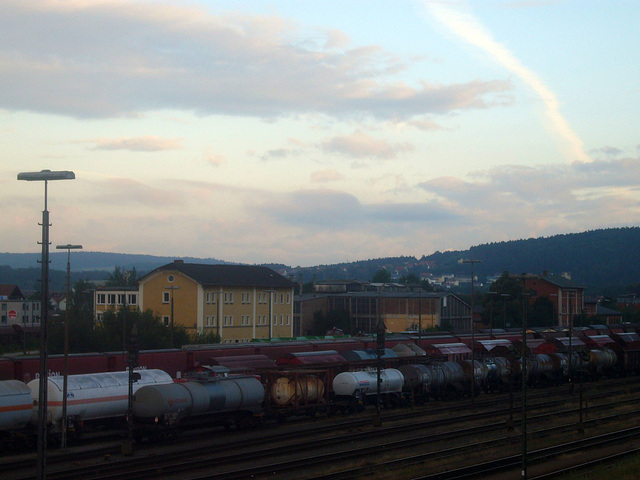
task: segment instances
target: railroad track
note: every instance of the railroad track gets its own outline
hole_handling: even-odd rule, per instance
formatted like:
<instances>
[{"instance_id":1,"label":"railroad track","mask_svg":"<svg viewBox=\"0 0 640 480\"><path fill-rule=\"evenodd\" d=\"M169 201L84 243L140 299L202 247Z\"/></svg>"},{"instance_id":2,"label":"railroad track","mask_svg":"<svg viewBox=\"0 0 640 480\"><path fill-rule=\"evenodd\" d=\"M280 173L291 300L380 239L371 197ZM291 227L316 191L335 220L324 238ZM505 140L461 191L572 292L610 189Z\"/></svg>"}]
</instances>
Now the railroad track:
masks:
<instances>
[{"instance_id":1,"label":"railroad track","mask_svg":"<svg viewBox=\"0 0 640 480\"><path fill-rule=\"evenodd\" d=\"M120 461L113 458L110 462L101 461L84 467L68 468L69 464L83 462L83 456L73 459L70 455L52 456L47 463L54 468L63 467L58 471L50 471L48 477L52 479L59 478L144 478L148 476L157 479L160 471L164 477L174 471L182 472L210 467L213 462L219 465L240 462L250 454L255 462L260 458L272 459L285 448L311 452L311 456L318 456L314 453L330 444L339 445L355 443L362 439L362 432L347 433L348 430L362 429L371 425L371 415L347 421L342 425L316 425L312 422L301 431L290 431L285 433L292 442L288 447L281 443L284 430L278 429L263 435L252 433L252 439L242 438L229 441L229 434L223 433L224 441L211 442L205 447L190 448L185 441L189 454L171 454L173 465L164 465L164 458L154 455L141 456ZM485 419L501 418L491 426L487 425L459 431L456 438L467 437L482 432L505 430L504 420L509 409L493 407L499 400L494 395L482 401L476 401L476 410L471 413L434 419L430 417L468 405L468 401L448 402L435 407L385 414L383 418L384 423L401 422L408 419L413 420L409 426L400 424L373 430L367 433L373 439L405 434L417 429L432 431L443 426L475 421L481 414ZM565 388L558 388L555 392L560 396L556 399L550 399L548 390L536 392L530 396L529 412L533 413L537 410L547 410L567 402ZM615 408L621 402L595 403L596 399L615 395L616 391L606 389L589 395L591 405L585 412ZM412 444L435 440L444 441L446 437L436 437L432 432L421 438L413 437L405 443L394 443L396 449L408 448ZM205 478L243 478L242 475L260 475L260 467L251 467L232 476L229 470L223 473L223 477L208 476ZM333 437L321 438L314 442L303 442L304 437L321 435L339 428L343 433ZM566 409L531 418L533 420L555 415L575 415L578 409ZM372 446L373 450L355 450L350 455L375 456L380 447ZM278 468L272 464L267 464L267 470L286 471L295 467L295 460L288 467L286 461ZM630 385L626 384L617 389L617 393L637 392L638 384ZM117 455L118 445L101 451L99 455ZM542 397L548 400L536 404L531 397ZM213 450L219 451L220 455L206 455ZM302 463L309 466L310 458L305 458ZM335 451L330 458L337 460ZM14 478L32 478L28 475ZM319 464L326 463L327 459L322 459Z\"/></svg>"}]
</instances>

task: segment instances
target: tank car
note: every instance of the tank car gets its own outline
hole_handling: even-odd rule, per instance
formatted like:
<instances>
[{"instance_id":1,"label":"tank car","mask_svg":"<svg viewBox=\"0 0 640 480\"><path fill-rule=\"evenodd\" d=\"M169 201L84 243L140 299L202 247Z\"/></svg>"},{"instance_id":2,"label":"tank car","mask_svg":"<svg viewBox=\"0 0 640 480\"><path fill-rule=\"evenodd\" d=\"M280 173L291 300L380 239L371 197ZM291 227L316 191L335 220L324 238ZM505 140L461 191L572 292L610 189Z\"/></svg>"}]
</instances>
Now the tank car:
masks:
<instances>
[{"instance_id":1,"label":"tank car","mask_svg":"<svg viewBox=\"0 0 640 480\"><path fill-rule=\"evenodd\" d=\"M483 362L487 369L486 385L485 386L487 392L491 392L498 391L498 392L507 391L509 387L511 372L511 363L508 358L497 356L483 359Z\"/></svg>"},{"instance_id":2,"label":"tank car","mask_svg":"<svg viewBox=\"0 0 640 480\"><path fill-rule=\"evenodd\" d=\"M228 427L234 423L238 426L243 426L254 422L256 416L260 416L265 395L264 387L258 379L249 375L229 375L229 370L224 367L209 367L182 381L168 384L146 385L137 390L133 399L133 413L138 426L136 436L141 437L144 433L156 434L189 422L200 422L205 418L212 423L221 423Z\"/></svg>"},{"instance_id":3,"label":"tank car","mask_svg":"<svg viewBox=\"0 0 640 480\"><path fill-rule=\"evenodd\" d=\"M24 428L31 420L33 409L33 404L31 391L25 383L17 380L7 380L5 381L0 381L0 432L5 432Z\"/></svg>"},{"instance_id":4,"label":"tank car","mask_svg":"<svg viewBox=\"0 0 640 480\"><path fill-rule=\"evenodd\" d=\"M377 395L377 370L372 369L368 370L351 372L344 372L340 373L334 377L332 385L334 394L337 400L345 400L351 406L357 405L359 407L364 406L367 402L369 397ZM403 389L404 381L404 376L399 370L390 368L380 370L380 392L384 403L388 405L394 405L398 403Z\"/></svg>"},{"instance_id":5,"label":"tank car","mask_svg":"<svg viewBox=\"0 0 640 480\"><path fill-rule=\"evenodd\" d=\"M126 416L128 405L128 390L129 372L121 372L99 373L68 376L67 391L67 425L77 433L83 428L96 423L102 424L120 420ZM47 377L47 414L51 427L51 433L60 433L62 426L63 386L64 377L60 376ZM161 370L138 370L140 377L133 385L133 392L146 385L171 384L173 380L170 375ZM33 398L37 400L39 391L39 379L35 379L27 384ZM34 408L32 421L35 423L38 408Z\"/></svg>"}]
</instances>

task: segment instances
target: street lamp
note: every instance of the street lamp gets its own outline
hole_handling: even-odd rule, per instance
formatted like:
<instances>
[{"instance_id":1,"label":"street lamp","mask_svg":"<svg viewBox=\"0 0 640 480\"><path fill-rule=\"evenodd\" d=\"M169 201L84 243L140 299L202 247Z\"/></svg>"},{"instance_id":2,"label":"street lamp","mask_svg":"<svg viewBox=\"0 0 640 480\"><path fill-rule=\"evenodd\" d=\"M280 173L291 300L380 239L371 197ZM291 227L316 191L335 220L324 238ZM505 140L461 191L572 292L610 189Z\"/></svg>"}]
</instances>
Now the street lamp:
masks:
<instances>
[{"instance_id":1,"label":"street lamp","mask_svg":"<svg viewBox=\"0 0 640 480\"><path fill-rule=\"evenodd\" d=\"M59 171L43 170L39 172L22 172L17 175L17 180L32 181L44 181L44 208L42 214L42 232L41 285L42 291L40 333L40 363L38 409L37 448L37 473L39 479L46 479L46 471L47 429L46 421L47 399L47 360L48 295L49 267L49 213L47 207L47 199L48 181L76 179L73 171Z\"/></svg>"},{"instance_id":2,"label":"street lamp","mask_svg":"<svg viewBox=\"0 0 640 480\"><path fill-rule=\"evenodd\" d=\"M65 313L64 334L64 356L63 379L63 393L62 416L62 427L61 448L66 449L67 433L67 401L68 379L68 365L69 343L69 318L70 296L70 251L73 249L83 249L82 245L65 244L56 246L56 249L66 249L68 254L67 259L67 280L66 303Z\"/></svg>"},{"instance_id":3,"label":"street lamp","mask_svg":"<svg viewBox=\"0 0 640 480\"><path fill-rule=\"evenodd\" d=\"M273 293L275 293L275 289L271 289L267 290L264 290L265 293L269 293L270 294L269 299L269 310L268 308L269 314L268 334L268 338L270 342L272 340L273 330L272 332L273 326L272 318L273 316Z\"/></svg>"},{"instance_id":4,"label":"street lamp","mask_svg":"<svg viewBox=\"0 0 640 480\"><path fill-rule=\"evenodd\" d=\"M181 288L178 286L169 286L164 288L171 291L170 315L170 348L174 348L174 290Z\"/></svg>"},{"instance_id":5,"label":"street lamp","mask_svg":"<svg viewBox=\"0 0 640 480\"><path fill-rule=\"evenodd\" d=\"M466 259L461 262L471 264L471 336L471 351L472 376L471 389L471 403L472 409L475 405L475 384L476 380L475 369L475 338L474 315L474 264L481 263L481 260Z\"/></svg>"}]
</instances>

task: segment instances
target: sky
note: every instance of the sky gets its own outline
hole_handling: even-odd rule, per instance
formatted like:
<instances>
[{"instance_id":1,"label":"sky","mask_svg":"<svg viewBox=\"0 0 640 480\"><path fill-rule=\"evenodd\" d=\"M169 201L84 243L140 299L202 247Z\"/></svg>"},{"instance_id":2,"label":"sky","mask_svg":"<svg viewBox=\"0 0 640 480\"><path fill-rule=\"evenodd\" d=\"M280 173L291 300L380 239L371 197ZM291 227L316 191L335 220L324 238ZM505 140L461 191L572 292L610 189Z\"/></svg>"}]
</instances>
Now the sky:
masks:
<instances>
[{"instance_id":1,"label":"sky","mask_svg":"<svg viewBox=\"0 0 640 480\"><path fill-rule=\"evenodd\" d=\"M420 257L437 251L462 250L481 244L640 224L640 10L636 1L555 0L401 0L297 1L0 0L0 199L4 213L0 228L0 251L18 253L40 252L44 183L17 181L18 172L71 170L77 179L47 183L51 245L80 244L88 251L213 258L249 264L276 263L310 266L403 255Z\"/></svg>"}]
</instances>

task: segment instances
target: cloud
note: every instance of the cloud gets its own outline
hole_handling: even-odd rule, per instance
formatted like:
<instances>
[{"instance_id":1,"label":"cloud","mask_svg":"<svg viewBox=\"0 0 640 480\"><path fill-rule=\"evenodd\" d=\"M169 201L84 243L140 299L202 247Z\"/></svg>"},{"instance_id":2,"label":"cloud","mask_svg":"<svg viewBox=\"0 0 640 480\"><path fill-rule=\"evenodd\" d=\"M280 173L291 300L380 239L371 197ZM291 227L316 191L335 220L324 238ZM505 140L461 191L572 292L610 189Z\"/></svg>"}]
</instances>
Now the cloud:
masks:
<instances>
[{"instance_id":1,"label":"cloud","mask_svg":"<svg viewBox=\"0 0 640 480\"><path fill-rule=\"evenodd\" d=\"M38 0L6 0L0 18L0 31L9 41L0 43L0 108L50 113L80 118L100 118L137 116L144 112L164 109L193 111L199 114L249 116L269 119L311 112L346 118L366 116L388 119L406 119L431 113L442 114L463 109L486 108L501 104L500 96L511 87L507 82L479 81L449 85L421 84L410 85L394 80L394 75L406 70L409 62L374 45L351 46L348 37L339 31L309 31L293 22L274 16L232 14L214 15L203 8L172 3L111 0L96 2L45 2Z\"/></svg>"},{"instance_id":2,"label":"cloud","mask_svg":"<svg viewBox=\"0 0 640 480\"><path fill-rule=\"evenodd\" d=\"M326 170L312 172L310 179L312 183L325 183L337 181L344 179L344 175L340 174L337 170L333 169L328 169Z\"/></svg>"},{"instance_id":3,"label":"cloud","mask_svg":"<svg viewBox=\"0 0 640 480\"><path fill-rule=\"evenodd\" d=\"M215 167L218 167L224 164L227 160L225 156L221 154L215 153L211 148L207 148L204 154L204 160L207 165Z\"/></svg>"},{"instance_id":4,"label":"cloud","mask_svg":"<svg viewBox=\"0 0 640 480\"><path fill-rule=\"evenodd\" d=\"M115 150L144 151L148 152L155 151L177 150L182 148L182 140L178 139L168 139L155 136L142 136L144 137L108 139L99 139L95 140L95 150Z\"/></svg>"},{"instance_id":5,"label":"cloud","mask_svg":"<svg viewBox=\"0 0 640 480\"><path fill-rule=\"evenodd\" d=\"M602 154L608 157L616 157L622 154L623 152L624 151L618 148L609 146L605 146L605 147L590 150L591 155L595 155Z\"/></svg>"},{"instance_id":6,"label":"cloud","mask_svg":"<svg viewBox=\"0 0 640 480\"><path fill-rule=\"evenodd\" d=\"M529 167L505 165L477 172L465 178L443 177L421 181L411 178L414 200L409 202L365 201L346 191L319 188L286 192L226 185L205 179L190 181L172 178L135 181L76 172L83 181L51 185L52 242L68 242L61 234L80 238L86 249L162 255L180 255L183 251L198 256L252 263L263 262L310 265L397 255L424 255L437 250L462 249L481 243L577 232L593 229L640 224L640 157L580 163ZM22 244L33 251L40 233L38 226L42 192L37 185L25 186L8 203L11 216L0 227L1 238L14 239L20 230Z\"/></svg>"},{"instance_id":7,"label":"cloud","mask_svg":"<svg viewBox=\"0 0 640 480\"><path fill-rule=\"evenodd\" d=\"M469 13L453 7L451 3L435 2L426 2L427 7L432 16L461 38L484 51L492 57L502 66L515 74L524 82L537 93L546 106L548 119L550 119L552 128L565 139L569 150L570 161L592 161L584 150L583 142L570 126L560 111L560 104L555 94L543 81L538 75L528 68L503 45L497 42L478 20Z\"/></svg>"},{"instance_id":8,"label":"cloud","mask_svg":"<svg viewBox=\"0 0 640 480\"><path fill-rule=\"evenodd\" d=\"M389 159L393 158L399 153L407 151L412 151L414 147L406 142L395 144L391 144L382 140L378 140L368 134L358 130L347 136L338 136L324 141L321 146L322 150L326 152L344 154L356 158L370 158Z\"/></svg>"}]
</instances>

